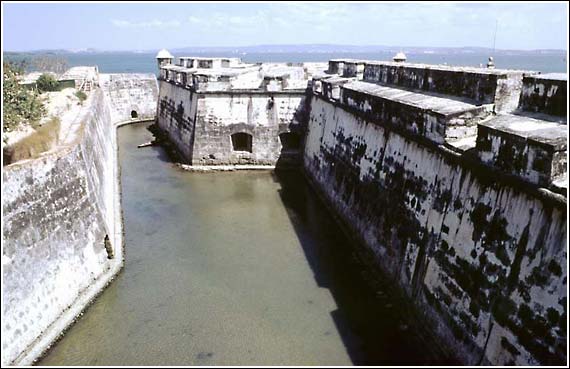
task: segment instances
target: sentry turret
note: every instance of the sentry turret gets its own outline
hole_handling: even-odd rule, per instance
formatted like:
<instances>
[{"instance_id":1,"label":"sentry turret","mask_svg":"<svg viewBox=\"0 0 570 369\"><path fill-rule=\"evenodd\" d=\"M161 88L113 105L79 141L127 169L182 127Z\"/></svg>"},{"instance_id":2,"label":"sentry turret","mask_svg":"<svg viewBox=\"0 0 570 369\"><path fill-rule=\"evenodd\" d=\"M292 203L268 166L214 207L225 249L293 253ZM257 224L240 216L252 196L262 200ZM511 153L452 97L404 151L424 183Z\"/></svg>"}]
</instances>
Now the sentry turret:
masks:
<instances>
[{"instance_id":1,"label":"sentry turret","mask_svg":"<svg viewBox=\"0 0 570 369\"><path fill-rule=\"evenodd\" d=\"M174 57L169 51L165 49L161 49L157 54L156 57L159 69L163 66L170 64L172 64Z\"/></svg>"}]
</instances>

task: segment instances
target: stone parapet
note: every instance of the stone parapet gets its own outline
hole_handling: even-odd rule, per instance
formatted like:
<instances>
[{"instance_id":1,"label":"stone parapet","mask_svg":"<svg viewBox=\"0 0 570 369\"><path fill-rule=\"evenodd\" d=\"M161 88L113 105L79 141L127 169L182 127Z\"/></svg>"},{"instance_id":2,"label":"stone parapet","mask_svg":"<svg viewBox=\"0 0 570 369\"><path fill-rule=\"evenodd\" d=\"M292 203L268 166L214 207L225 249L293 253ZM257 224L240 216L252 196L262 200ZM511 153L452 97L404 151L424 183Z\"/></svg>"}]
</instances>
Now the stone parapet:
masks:
<instances>
[{"instance_id":1,"label":"stone parapet","mask_svg":"<svg viewBox=\"0 0 570 369\"><path fill-rule=\"evenodd\" d=\"M332 74L337 74L343 77L351 78L353 77L359 80L363 79L366 61L362 60L352 59L334 59L329 61L329 65L327 73Z\"/></svg>"},{"instance_id":2,"label":"stone parapet","mask_svg":"<svg viewBox=\"0 0 570 369\"><path fill-rule=\"evenodd\" d=\"M199 93L241 91L247 90L253 92L275 92L306 89L311 76L314 72L319 70L315 63L300 63L296 64L288 63L245 64L236 58L208 58L182 57L177 65L168 64L160 67L159 79L193 91Z\"/></svg>"},{"instance_id":3,"label":"stone parapet","mask_svg":"<svg viewBox=\"0 0 570 369\"><path fill-rule=\"evenodd\" d=\"M566 117L567 113L567 75L559 73L550 73L550 74L526 76L523 80L523 85L520 100L520 108L524 111L543 113L560 117Z\"/></svg>"},{"instance_id":4,"label":"stone parapet","mask_svg":"<svg viewBox=\"0 0 570 369\"><path fill-rule=\"evenodd\" d=\"M479 124L476 147L479 158L484 162L497 168L509 174L517 175L537 185L548 187L552 182L566 173L567 155L567 126L563 124L536 119L518 115L503 115Z\"/></svg>"},{"instance_id":5,"label":"stone parapet","mask_svg":"<svg viewBox=\"0 0 570 369\"><path fill-rule=\"evenodd\" d=\"M392 126L426 138L438 144L476 134L476 123L490 114L490 106L478 106L466 101L457 100L438 95L419 93L363 82L356 81L344 84L340 87L340 103L362 113L371 120L386 126Z\"/></svg>"},{"instance_id":6,"label":"stone parapet","mask_svg":"<svg viewBox=\"0 0 570 369\"><path fill-rule=\"evenodd\" d=\"M330 61L326 73L314 76L310 86L313 94L359 114L365 119L387 128L391 127L445 146L459 155L471 150L475 151L478 159L484 164L538 186L544 186L566 195L567 130L566 121L566 90L567 76L563 74L538 74L534 72L391 62L334 59ZM363 81L353 71L356 64L364 68Z\"/></svg>"},{"instance_id":7,"label":"stone parapet","mask_svg":"<svg viewBox=\"0 0 570 369\"><path fill-rule=\"evenodd\" d=\"M471 99L478 104L498 104L506 109L516 107L521 89L521 80L525 72L521 71L459 67L404 63L386 62L368 62L365 67L364 74L364 80L368 82L380 83L430 92ZM508 100L516 100L509 104Z\"/></svg>"}]
</instances>

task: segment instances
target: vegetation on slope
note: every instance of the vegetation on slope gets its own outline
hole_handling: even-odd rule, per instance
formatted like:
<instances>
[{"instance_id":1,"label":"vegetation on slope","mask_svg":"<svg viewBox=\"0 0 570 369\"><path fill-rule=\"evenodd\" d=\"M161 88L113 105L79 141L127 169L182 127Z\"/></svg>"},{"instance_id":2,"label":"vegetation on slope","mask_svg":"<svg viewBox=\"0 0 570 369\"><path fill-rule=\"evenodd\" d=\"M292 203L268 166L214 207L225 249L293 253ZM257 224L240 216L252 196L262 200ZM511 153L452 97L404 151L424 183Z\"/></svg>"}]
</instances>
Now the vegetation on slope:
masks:
<instances>
[{"instance_id":1,"label":"vegetation on slope","mask_svg":"<svg viewBox=\"0 0 570 369\"><path fill-rule=\"evenodd\" d=\"M55 91L59 90L59 83L58 81L52 74L44 73L37 79L36 84L37 88L40 93L47 92Z\"/></svg>"},{"instance_id":2,"label":"vegetation on slope","mask_svg":"<svg viewBox=\"0 0 570 369\"><path fill-rule=\"evenodd\" d=\"M18 78L24 74L23 66L19 63L4 62L3 65L4 70L3 77L3 140L6 141L5 133L12 131L23 124L28 124L35 127L39 121L46 113L45 108L40 98L38 92L29 90L18 83Z\"/></svg>"},{"instance_id":3,"label":"vegetation on slope","mask_svg":"<svg viewBox=\"0 0 570 369\"><path fill-rule=\"evenodd\" d=\"M4 157L3 164L6 165L22 160L36 158L42 153L51 149L58 139L60 127L60 119L57 117L53 117L48 122L37 128L35 132L10 146L4 147L3 151Z\"/></svg>"},{"instance_id":4,"label":"vegetation on slope","mask_svg":"<svg viewBox=\"0 0 570 369\"><path fill-rule=\"evenodd\" d=\"M57 141L60 128L60 119L55 117L40 126L40 121L48 113L43 99L40 95L42 92L55 91L59 90L59 82L52 74L46 73L42 74L36 82L37 89L31 89L18 83L25 73L30 70L38 70L61 73L67 68L67 62L58 58L41 57L30 60L25 59L4 61L3 66L3 141L4 166L20 160L34 158L43 152L50 150ZM28 126L34 128L30 135L8 146L8 133Z\"/></svg>"}]
</instances>

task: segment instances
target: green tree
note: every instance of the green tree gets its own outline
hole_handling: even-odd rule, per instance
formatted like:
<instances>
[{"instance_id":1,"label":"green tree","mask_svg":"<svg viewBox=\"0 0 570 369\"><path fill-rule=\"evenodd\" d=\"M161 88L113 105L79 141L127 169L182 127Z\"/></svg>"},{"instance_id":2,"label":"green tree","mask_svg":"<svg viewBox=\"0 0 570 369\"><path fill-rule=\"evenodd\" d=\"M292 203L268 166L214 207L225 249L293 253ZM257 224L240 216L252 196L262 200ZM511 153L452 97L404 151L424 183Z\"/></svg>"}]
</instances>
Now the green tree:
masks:
<instances>
[{"instance_id":1,"label":"green tree","mask_svg":"<svg viewBox=\"0 0 570 369\"><path fill-rule=\"evenodd\" d=\"M59 88L59 83L57 79L52 75L47 73L44 73L37 79L36 84L37 88L40 93L44 92L53 91L57 91Z\"/></svg>"},{"instance_id":2,"label":"green tree","mask_svg":"<svg viewBox=\"0 0 570 369\"><path fill-rule=\"evenodd\" d=\"M4 62L3 67L4 71L3 78L3 134L13 130L22 124L29 124L34 126L45 113L45 108L37 92L28 90L17 82L21 74L21 69L16 66L16 68L9 62ZM5 136L2 138L5 140Z\"/></svg>"}]
</instances>

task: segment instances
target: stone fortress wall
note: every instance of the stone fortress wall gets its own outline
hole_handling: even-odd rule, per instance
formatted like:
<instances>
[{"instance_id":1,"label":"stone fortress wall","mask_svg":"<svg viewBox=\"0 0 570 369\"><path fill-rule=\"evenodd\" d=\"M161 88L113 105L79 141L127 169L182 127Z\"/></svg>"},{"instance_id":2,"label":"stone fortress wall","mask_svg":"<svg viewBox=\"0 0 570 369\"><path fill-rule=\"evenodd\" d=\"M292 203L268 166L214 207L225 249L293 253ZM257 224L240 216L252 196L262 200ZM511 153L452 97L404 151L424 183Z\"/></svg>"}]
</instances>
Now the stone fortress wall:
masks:
<instances>
[{"instance_id":1,"label":"stone fortress wall","mask_svg":"<svg viewBox=\"0 0 570 369\"><path fill-rule=\"evenodd\" d=\"M120 270L123 264L123 238L116 131L117 125L155 118L158 85L154 75L110 75L100 74L78 116L62 137L59 145L36 159L17 162L3 168L3 272L2 365L29 365L49 347L91 301ZM138 109L138 118L130 118L132 109Z\"/></svg>"},{"instance_id":2,"label":"stone fortress wall","mask_svg":"<svg viewBox=\"0 0 570 369\"><path fill-rule=\"evenodd\" d=\"M299 161L301 145L307 118L306 87L315 65L310 63L294 65L280 64L246 64L235 58L209 58L181 57L176 65L165 64L160 68L159 83L159 103L157 115L157 125L176 145L184 161L194 165L249 164L274 165L279 162Z\"/></svg>"},{"instance_id":3,"label":"stone fortress wall","mask_svg":"<svg viewBox=\"0 0 570 369\"><path fill-rule=\"evenodd\" d=\"M328 71L312 80L311 111L303 158L305 173L352 235L365 246L369 257L405 291L439 338L442 346L469 364L561 364L566 362L567 194L567 132L565 102L566 80L556 76L507 71L422 65L332 60Z\"/></svg>"},{"instance_id":4,"label":"stone fortress wall","mask_svg":"<svg viewBox=\"0 0 570 369\"><path fill-rule=\"evenodd\" d=\"M543 75L535 72L342 59L332 60L327 65L275 66L241 64L237 59L183 57L175 66L172 55L160 60L158 123L190 164L277 163L283 148L279 132L299 132L303 169L309 180L350 234L361 243L366 257L408 295L445 350L469 364L560 364L566 362L567 319L566 272L567 174L566 75ZM232 148L232 134L238 132L250 134L254 143L248 153Z\"/></svg>"},{"instance_id":5,"label":"stone fortress wall","mask_svg":"<svg viewBox=\"0 0 570 369\"><path fill-rule=\"evenodd\" d=\"M153 75L102 75L62 145L34 160L18 162L3 169L4 252L3 363L27 364L42 353L122 267L123 245L115 126L153 117L177 148L184 160L193 165L300 163L310 182L350 235L362 244L362 254L406 293L443 347L466 364L562 364L566 362L567 284L567 171L566 76L532 72L339 59L325 64L246 64L234 58L181 58L175 66L170 55L162 55L158 84Z\"/></svg>"},{"instance_id":6,"label":"stone fortress wall","mask_svg":"<svg viewBox=\"0 0 570 369\"><path fill-rule=\"evenodd\" d=\"M99 74L99 83L104 92L110 106L112 122L128 122L134 120L154 120L156 112L156 104L158 93L158 86L156 78L153 74Z\"/></svg>"}]
</instances>

